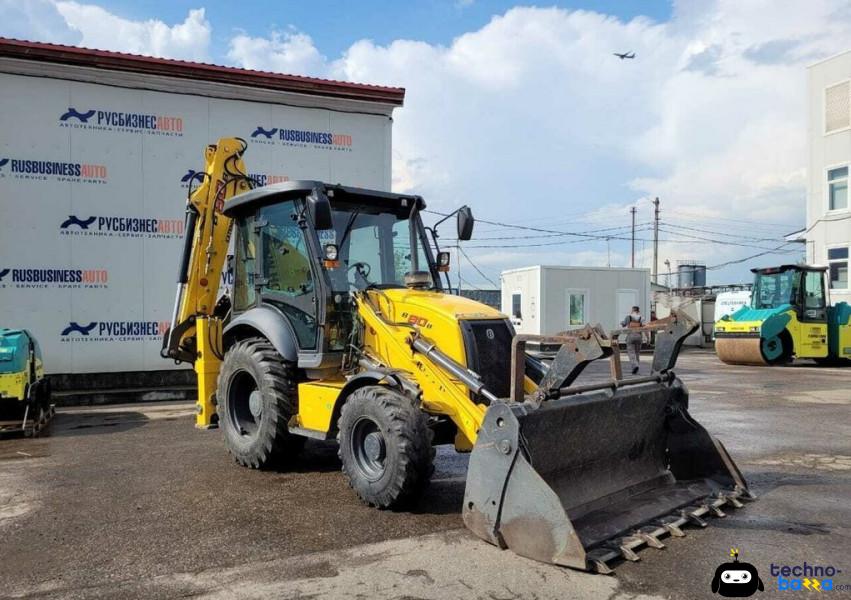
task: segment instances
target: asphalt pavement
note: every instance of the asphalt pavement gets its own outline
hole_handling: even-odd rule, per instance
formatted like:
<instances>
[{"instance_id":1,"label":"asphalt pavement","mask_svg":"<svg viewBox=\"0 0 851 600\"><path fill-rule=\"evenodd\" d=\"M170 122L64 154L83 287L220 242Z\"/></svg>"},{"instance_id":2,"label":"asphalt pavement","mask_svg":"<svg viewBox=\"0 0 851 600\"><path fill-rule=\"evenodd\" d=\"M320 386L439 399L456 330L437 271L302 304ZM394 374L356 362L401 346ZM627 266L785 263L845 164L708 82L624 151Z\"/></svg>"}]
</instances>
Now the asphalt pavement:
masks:
<instances>
[{"instance_id":1,"label":"asphalt pavement","mask_svg":"<svg viewBox=\"0 0 851 600\"><path fill-rule=\"evenodd\" d=\"M717 565L727 561L730 547L740 548L740 560L755 564L765 585L761 597L790 597L771 570L805 564L834 567L833 586L851 585L851 417L851 368L818 368L808 362L785 368L732 367L721 364L705 350L683 352L677 371L691 391L691 414L724 443L759 499L721 519L713 518L706 529L689 529L687 537L667 540L665 550L641 550L641 562L616 564L614 576L592 575L526 560L481 542L464 529L460 517L467 458L448 447L439 448L432 485L411 511L377 511L361 504L342 477L334 443L309 442L295 468L284 471L254 471L236 466L224 450L220 432L193 429L192 404L158 403L60 409L48 438L0 440L0 597L65 598L167 598L191 596L218 598L364 597L369 598L713 598L710 584ZM851 597L851 591L832 590L835 597Z\"/></svg>"}]
</instances>

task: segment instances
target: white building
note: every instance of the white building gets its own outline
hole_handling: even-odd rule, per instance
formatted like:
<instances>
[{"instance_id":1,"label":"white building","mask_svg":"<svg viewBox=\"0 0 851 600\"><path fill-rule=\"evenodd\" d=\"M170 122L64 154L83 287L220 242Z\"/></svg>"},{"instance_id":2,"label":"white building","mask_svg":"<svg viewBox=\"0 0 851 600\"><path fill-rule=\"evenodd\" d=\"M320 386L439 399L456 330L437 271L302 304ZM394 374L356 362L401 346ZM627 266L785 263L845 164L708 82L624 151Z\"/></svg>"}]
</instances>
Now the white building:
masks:
<instances>
[{"instance_id":1,"label":"white building","mask_svg":"<svg viewBox=\"0 0 851 600\"><path fill-rule=\"evenodd\" d=\"M807 244L807 261L812 264L825 264L829 266L829 283L832 302L844 301L851 302L851 290L849 286L849 254L851 250L851 200L848 189L849 173L851 166L851 50L812 65L808 68L809 104L809 155L806 240Z\"/></svg>"},{"instance_id":2,"label":"white building","mask_svg":"<svg viewBox=\"0 0 851 600\"><path fill-rule=\"evenodd\" d=\"M621 320L629 313L632 306L637 305L648 320L650 313L650 273L648 269L548 266L539 265L503 271L501 275L501 311L509 316L517 332L527 334L550 335L566 330L579 328L587 324L601 324L606 330L617 328Z\"/></svg>"},{"instance_id":3,"label":"white building","mask_svg":"<svg viewBox=\"0 0 851 600\"><path fill-rule=\"evenodd\" d=\"M0 326L31 329L44 349L46 370L53 376L110 373L115 387L138 386L148 375L153 383L161 381L159 373L175 366L159 356L161 337L171 315L177 267L182 245L185 201L196 172L203 169L205 147L221 137L242 137L248 144L244 159L249 175L262 185L292 179L313 179L386 190L390 188L392 111L403 103L404 90L62 46L0 39L0 309Z\"/></svg>"}]
</instances>

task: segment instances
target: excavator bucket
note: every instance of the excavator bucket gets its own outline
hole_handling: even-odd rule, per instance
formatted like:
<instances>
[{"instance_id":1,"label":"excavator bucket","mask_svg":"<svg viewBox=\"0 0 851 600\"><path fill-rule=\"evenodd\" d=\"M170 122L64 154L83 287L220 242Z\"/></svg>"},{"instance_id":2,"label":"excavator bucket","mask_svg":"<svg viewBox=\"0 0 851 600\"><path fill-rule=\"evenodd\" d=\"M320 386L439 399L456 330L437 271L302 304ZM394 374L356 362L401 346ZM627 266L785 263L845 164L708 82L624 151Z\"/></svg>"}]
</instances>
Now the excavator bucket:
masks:
<instances>
[{"instance_id":1,"label":"excavator bucket","mask_svg":"<svg viewBox=\"0 0 851 600\"><path fill-rule=\"evenodd\" d=\"M693 330L694 322L680 313L659 326L652 376L621 380L618 367L613 367L613 378L603 383L565 388L590 361L614 354L612 362L619 361L616 336L608 339L595 329L566 340L535 393L490 404L471 456L463 509L464 524L483 540L539 561L607 573L612 559L639 560L635 550L644 545L663 549L662 536L682 536L684 524L706 526L705 516L724 516L722 506L741 506L740 500L751 498L744 479L722 445L687 413L688 392L671 370L683 339ZM519 347L532 336L520 336ZM514 361L523 360L515 347Z\"/></svg>"}]
</instances>

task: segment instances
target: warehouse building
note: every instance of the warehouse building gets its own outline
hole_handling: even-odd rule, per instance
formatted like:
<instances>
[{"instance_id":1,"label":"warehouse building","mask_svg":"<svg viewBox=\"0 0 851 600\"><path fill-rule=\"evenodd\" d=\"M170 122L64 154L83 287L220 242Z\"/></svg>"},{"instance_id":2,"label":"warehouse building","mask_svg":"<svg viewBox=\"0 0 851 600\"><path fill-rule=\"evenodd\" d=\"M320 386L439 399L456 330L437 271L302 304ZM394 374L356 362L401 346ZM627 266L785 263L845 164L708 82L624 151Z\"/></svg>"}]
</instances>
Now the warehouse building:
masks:
<instances>
[{"instance_id":1,"label":"warehouse building","mask_svg":"<svg viewBox=\"0 0 851 600\"><path fill-rule=\"evenodd\" d=\"M162 334L170 317L183 230L184 206L194 173L204 168L204 147L222 137L243 137L249 144L244 158L250 175L261 184L297 179L314 179L387 190L391 183L391 133L393 109L403 104L404 90L39 43L0 39L0 234L0 326L31 329L43 348L46 368L58 384L86 374L102 374L111 386L155 384L169 379L161 374L177 367L159 356Z\"/></svg>"},{"instance_id":2,"label":"warehouse building","mask_svg":"<svg viewBox=\"0 0 851 600\"><path fill-rule=\"evenodd\" d=\"M829 267L830 296L833 302L843 301L851 302L851 289L849 285L849 262L851 258L851 200L848 189L849 173L851 166L851 50L812 65L808 69L809 101L809 162L806 228L804 233L807 249L807 261L812 264L823 264Z\"/></svg>"}]
</instances>

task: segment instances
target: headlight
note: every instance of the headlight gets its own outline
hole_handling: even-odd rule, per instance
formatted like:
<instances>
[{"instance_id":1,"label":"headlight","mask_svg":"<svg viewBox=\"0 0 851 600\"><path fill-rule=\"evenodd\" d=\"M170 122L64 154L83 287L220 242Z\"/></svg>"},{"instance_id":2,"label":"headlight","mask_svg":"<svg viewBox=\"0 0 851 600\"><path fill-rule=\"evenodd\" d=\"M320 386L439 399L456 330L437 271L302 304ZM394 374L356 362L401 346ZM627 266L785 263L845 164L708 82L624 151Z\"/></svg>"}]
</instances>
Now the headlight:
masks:
<instances>
[{"instance_id":1,"label":"headlight","mask_svg":"<svg viewBox=\"0 0 851 600\"><path fill-rule=\"evenodd\" d=\"M328 269L338 268L340 266L338 258L338 249L337 244L329 243L324 245L323 251L324 257L323 262L323 266Z\"/></svg>"},{"instance_id":2,"label":"headlight","mask_svg":"<svg viewBox=\"0 0 851 600\"><path fill-rule=\"evenodd\" d=\"M442 252L437 253L437 263L438 271L443 272L448 272L450 263L450 256L449 252Z\"/></svg>"},{"instance_id":3,"label":"headlight","mask_svg":"<svg viewBox=\"0 0 851 600\"><path fill-rule=\"evenodd\" d=\"M725 328L723 327L716 327L715 330L717 332L724 332L725 330Z\"/></svg>"},{"instance_id":4,"label":"headlight","mask_svg":"<svg viewBox=\"0 0 851 600\"><path fill-rule=\"evenodd\" d=\"M758 326L751 326L750 328L750 332L758 332L760 331L760 327Z\"/></svg>"}]
</instances>

